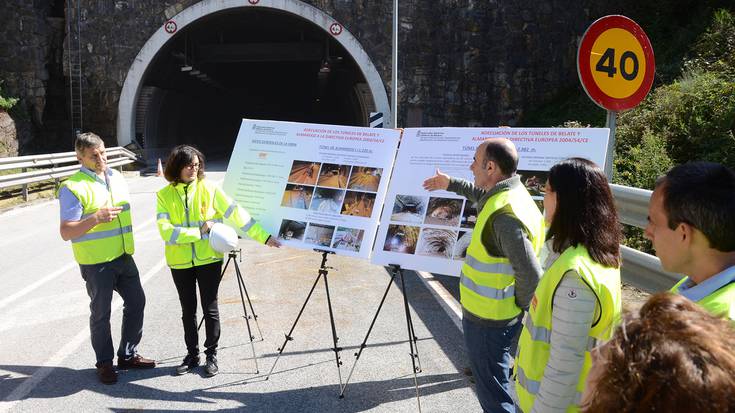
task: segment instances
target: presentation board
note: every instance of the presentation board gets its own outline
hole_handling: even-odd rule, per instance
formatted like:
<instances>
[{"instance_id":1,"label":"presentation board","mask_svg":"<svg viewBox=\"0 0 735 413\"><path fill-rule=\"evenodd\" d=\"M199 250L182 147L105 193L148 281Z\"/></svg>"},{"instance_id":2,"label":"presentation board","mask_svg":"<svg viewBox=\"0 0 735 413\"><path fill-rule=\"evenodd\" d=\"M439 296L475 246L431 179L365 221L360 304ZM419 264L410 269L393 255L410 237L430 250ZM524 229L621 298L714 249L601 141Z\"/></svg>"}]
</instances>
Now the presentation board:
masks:
<instances>
[{"instance_id":1,"label":"presentation board","mask_svg":"<svg viewBox=\"0 0 735 413\"><path fill-rule=\"evenodd\" d=\"M267 230L278 237L284 244L296 248L329 250L342 255L369 258L401 132L399 130L244 119L242 123L222 187Z\"/></svg>"},{"instance_id":2,"label":"presentation board","mask_svg":"<svg viewBox=\"0 0 735 413\"><path fill-rule=\"evenodd\" d=\"M514 143L519 153L518 173L531 194L540 203L549 169L557 162L570 157L584 157L603 167L610 130L605 128L409 128L404 130L372 255L371 262L378 265L398 264L404 268L458 276L479 211L464 198L448 191L427 191L422 188L423 180L434 175L436 168L451 176L473 181L473 176L469 168L478 145L488 138L508 138Z\"/></svg>"}]
</instances>

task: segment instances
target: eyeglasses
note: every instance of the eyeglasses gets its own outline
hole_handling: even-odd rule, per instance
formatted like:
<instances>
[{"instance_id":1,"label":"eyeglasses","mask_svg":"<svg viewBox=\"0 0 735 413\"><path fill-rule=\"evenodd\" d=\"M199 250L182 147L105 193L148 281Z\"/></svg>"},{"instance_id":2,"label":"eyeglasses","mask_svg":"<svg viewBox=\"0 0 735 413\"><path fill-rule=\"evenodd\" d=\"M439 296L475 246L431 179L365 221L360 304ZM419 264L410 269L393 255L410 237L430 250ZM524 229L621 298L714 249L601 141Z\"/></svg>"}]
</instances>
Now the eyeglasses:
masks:
<instances>
[{"instance_id":1,"label":"eyeglasses","mask_svg":"<svg viewBox=\"0 0 735 413\"><path fill-rule=\"evenodd\" d=\"M185 168L190 169L198 169L200 168L200 164L198 163L194 164L190 164L185 166Z\"/></svg>"}]
</instances>

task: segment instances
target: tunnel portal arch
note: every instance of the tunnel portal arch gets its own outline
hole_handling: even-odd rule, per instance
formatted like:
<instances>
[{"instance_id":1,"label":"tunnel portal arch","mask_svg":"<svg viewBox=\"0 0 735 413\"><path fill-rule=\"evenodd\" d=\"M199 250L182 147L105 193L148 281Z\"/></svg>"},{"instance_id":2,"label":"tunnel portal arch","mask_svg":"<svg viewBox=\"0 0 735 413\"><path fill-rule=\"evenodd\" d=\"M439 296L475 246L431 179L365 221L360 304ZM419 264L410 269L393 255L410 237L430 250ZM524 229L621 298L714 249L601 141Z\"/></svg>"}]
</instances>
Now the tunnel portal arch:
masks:
<instances>
[{"instance_id":1,"label":"tunnel portal arch","mask_svg":"<svg viewBox=\"0 0 735 413\"><path fill-rule=\"evenodd\" d=\"M133 142L136 134L136 117L140 116L136 111L148 69L152 66L157 55L178 33L202 19L226 12L252 8L282 12L307 21L327 33L350 55L365 80L363 93L369 94L376 111L383 112L386 126L392 128L388 98L384 84L375 66L367 53L356 38L338 22L326 13L312 6L297 0L273 0L263 4L233 0L204 0L183 10L170 19L175 23L175 33L169 33L173 26L165 23L153 34L140 50L129 69L125 79L118 104L117 141L119 145L124 146Z\"/></svg>"}]
</instances>

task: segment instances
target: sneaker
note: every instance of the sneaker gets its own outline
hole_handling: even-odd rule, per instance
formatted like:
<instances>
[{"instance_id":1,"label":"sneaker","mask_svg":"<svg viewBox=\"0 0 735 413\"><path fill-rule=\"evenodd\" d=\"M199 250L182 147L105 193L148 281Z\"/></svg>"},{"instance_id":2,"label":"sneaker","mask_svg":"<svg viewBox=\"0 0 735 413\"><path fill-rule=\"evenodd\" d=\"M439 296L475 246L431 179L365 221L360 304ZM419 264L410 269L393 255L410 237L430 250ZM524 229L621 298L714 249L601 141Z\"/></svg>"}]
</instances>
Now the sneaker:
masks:
<instances>
[{"instance_id":1,"label":"sneaker","mask_svg":"<svg viewBox=\"0 0 735 413\"><path fill-rule=\"evenodd\" d=\"M113 366L112 361L108 362L96 363L96 372L99 379L101 383L106 384L112 384L116 383L118 379L118 375Z\"/></svg>"},{"instance_id":2,"label":"sneaker","mask_svg":"<svg viewBox=\"0 0 735 413\"><path fill-rule=\"evenodd\" d=\"M206 360L205 372L207 377L211 377L217 375L219 371L217 361L217 359L215 355L207 355Z\"/></svg>"},{"instance_id":3,"label":"sneaker","mask_svg":"<svg viewBox=\"0 0 735 413\"><path fill-rule=\"evenodd\" d=\"M184 359L181 365L177 367L176 372L180 376L189 372L200 364L200 360L199 355L194 355L188 354Z\"/></svg>"}]
</instances>

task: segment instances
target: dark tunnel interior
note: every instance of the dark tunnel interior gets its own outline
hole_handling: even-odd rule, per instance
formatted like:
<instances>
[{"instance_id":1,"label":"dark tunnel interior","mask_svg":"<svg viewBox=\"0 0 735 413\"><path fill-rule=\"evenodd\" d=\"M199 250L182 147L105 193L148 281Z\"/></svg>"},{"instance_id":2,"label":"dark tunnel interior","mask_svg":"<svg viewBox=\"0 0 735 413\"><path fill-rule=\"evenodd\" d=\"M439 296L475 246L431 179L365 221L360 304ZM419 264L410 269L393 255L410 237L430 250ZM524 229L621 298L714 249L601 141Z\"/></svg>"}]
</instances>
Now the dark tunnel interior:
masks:
<instances>
[{"instance_id":1,"label":"dark tunnel interior","mask_svg":"<svg viewBox=\"0 0 735 413\"><path fill-rule=\"evenodd\" d=\"M373 109L373 101L360 68L346 50L328 33L305 19L280 11L244 8L219 13L202 18L180 30L159 51L146 71L136 106L136 140L150 156L160 156L174 146L181 143L194 144L211 159L229 159L242 118L362 126L366 125L368 112Z\"/></svg>"}]
</instances>

